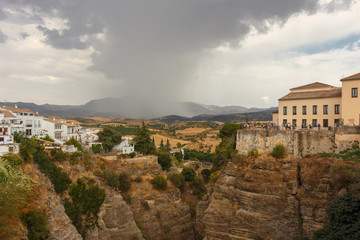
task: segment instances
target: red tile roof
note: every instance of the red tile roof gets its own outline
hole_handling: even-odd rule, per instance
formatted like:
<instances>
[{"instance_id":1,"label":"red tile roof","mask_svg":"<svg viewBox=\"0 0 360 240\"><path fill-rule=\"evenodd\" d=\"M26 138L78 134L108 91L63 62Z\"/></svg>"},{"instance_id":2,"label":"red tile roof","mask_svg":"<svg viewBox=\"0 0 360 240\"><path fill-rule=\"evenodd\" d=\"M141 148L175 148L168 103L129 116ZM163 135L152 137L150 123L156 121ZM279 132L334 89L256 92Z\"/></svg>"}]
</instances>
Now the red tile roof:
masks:
<instances>
[{"instance_id":1,"label":"red tile roof","mask_svg":"<svg viewBox=\"0 0 360 240\"><path fill-rule=\"evenodd\" d=\"M40 116L40 115L29 109L21 109L16 107L10 106L3 106L3 108L12 112L21 112L32 113L36 116Z\"/></svg>"},{"instance_id":2,"label":"red tile roof","mask_svg":"<svg viewBox=\"0 0 360 240\"><path fill-rule=\"evenodd\" d=\"M0 113L4 114L4 117L16 117L16 116L12 114L12 113L7 110L0 110Z\"/></svg>"}]
</instances>

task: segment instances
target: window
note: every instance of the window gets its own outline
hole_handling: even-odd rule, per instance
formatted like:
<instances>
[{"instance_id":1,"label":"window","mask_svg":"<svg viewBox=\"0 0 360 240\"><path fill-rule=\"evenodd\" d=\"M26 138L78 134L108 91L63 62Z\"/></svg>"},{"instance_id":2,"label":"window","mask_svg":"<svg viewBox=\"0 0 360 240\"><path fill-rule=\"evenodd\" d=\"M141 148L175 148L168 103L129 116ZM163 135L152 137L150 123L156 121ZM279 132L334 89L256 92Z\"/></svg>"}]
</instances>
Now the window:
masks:
<instances>
[{"instance_id":1,"label":"window","mask_svg":"<svg viewBox=\"0 0 360 240\"><path fill-rule=\"evenodd\" d=\"M340 124L340 119L335 119L334 122L335 126L339 126Z\"/></svg>"},{"instance_id":2,"label":"window","mask_svg":"<svg viewBox=\"0 0 360 240\"><path fill-rule=\"evenodd\" d=\"M61 139L61 133L55 133L55 138L57 139Z\"/></svg>"},{"instance_id":3,"label":"window","mask_svg":"<svg viewBox=\"0 0 360 240\"><path fill-rule=\"evenodd\" d=\"M296 115L297 113L297 107L295 106L293 106L293 115Z\"/></svg>"},{"instance_id":4,"label":"window","mask_svg":"<svg viewBox=\"0 0 360 240\"><path fill-rule=\"evenodd\" d=\"M308 114L307 113L306 114L307 110L306 106L302 106L302 114L304 115Z\"/></svg>"},{"instance_id":5,"label":"window","mask_svg":"<svg viewBox=\"0 0 360 240\"><path fill-rule=\"evenodd\" d=\"M292 121L292 126L295 127L297 126L297 121L298 120L294 119Z\"/></svg>"},{"instance_id":6,"label":"window","mask_svg":"<svg viewBox=\"0 0 360 240\"><path fill-rule=\"evenodd\" d=\"M287 123L287 119L283 119L283 125L286 125Z\"/></svg>"},{"instance_id":7,"label":"window","mask_svg":"<svg viewBox=\"0 0 360 240\"><path fill-rule=\"evenodd\" d=\"M328 105L323 105L323 114L326 114L324 115L328 114Z\"/></svg>"},{"instance_id":8,"label":"window","mask_svg":"<svg viewBox=\"0 0 360 240\"><path fill-rule=\"evenodd\" d=\"M26 129L26 135L28 136L33 135L31 133L31 129Z\"/></svg>"},{"instance_id":9,"label":"window","mask_svg":"<svg viewBox=\"0 0 360 240\"><path fill-rule=\"evenodd\" d=\"M328 119L323 119L323 127L328 127Z\"/></svg>"},{"instance_id":10,"label":"window","mask_svg":"<svg viewBox=\"0 0 360 240\"><path fill-rule=\"evenodd\" d=\"M358 88L352 88L352 98L357 98L358 96Z\"/></svg>"},{"instance_id":11,"label":"window","mask_svg":"<svg viewBox=\"0 0 360 240\"><path fill-rule=\"evenodd\" d=\"M287 115L287 107L285 107L287 106L283 107L283 115Z\"/></svg>"},{"instance_id":12,"label":"window","mask_svg":"<svg viewBox=\"0 0 360 240\"><path fill-rule=\"evenodd\" d=\"M306 128L307 126L307 121L308 120L304 119L302 121L302 128Z\"/></svg>"},{"instance_id":13,"label":"window","mask_svg":"<svg viewBox=\"0 0 360 240\"><path fill-rule=\"evenodd\" d=\"M340 114L340 105L335 105L335 114Z\"/></svg>"},{"instance_id":14,"label":"window","mask_svg":"<svg viewBox=\"0 0 360 240\"><path fill-rule=\"evenodd\" d=\"M313 105L313 114L316 115L317 113L317 105Z\"/></svg>"},{"instance_id":15,"label":"window","mask_svg":"<svg viewBox=\"0 0 360 240\"><path fill-rule=\"evenodd\" d=\"M315 127L317 126L317 119L313 119L312 122L312 126Z\"/></svg>"}]
</instances>

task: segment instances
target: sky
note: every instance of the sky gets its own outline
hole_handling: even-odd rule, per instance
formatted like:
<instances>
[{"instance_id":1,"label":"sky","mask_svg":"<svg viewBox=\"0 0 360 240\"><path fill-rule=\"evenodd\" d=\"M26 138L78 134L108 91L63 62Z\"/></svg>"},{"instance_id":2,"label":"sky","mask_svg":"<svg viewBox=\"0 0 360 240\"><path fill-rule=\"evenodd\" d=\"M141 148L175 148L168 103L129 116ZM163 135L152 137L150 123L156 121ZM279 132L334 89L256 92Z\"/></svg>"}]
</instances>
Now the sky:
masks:
<instances>
[{"instance_id":1,"label":"sky","mask_svg":"<svg viewBox=\"0 0 360 240\"><path fill-rule=\"evenodd\" d=\"M287 94L290 88L317 81L341 87L340 78L360 72L360 0L150 0L0 0L0 102L6 101L10 102L21 101L25 102L79 105L98 98L135 96L139 101L164 104L169 101L186 101L223 106L234 105L249 107L277 107L277 99Z\"/></svg>"}]
</instances>

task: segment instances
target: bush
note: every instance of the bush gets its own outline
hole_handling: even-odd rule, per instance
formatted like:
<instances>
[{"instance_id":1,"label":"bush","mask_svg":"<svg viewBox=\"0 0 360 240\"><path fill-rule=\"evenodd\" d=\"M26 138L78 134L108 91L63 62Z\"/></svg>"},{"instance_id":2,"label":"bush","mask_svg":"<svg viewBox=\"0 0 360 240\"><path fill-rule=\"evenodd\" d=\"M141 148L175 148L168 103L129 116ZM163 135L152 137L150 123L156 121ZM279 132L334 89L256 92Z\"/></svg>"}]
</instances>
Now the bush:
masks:
<instances>
[{"instance_id":1,"label":"bush","mask_svg":"<svg viewBox=\"0 0 360 240\"><path fill-rule=\"evenodd\" d=\"M128 192L130 190L131 186L131 180L128 174L124 173L120 173L119 176L119 189L123 192Z\"/></svg>"},{"instance_id":2,"label":"bush","mask_svg":"<svg viewBox=\"0 0 360 240\"><path fill-rule=\"evenodd\" d=\"M205 183L208 183L211 175L211 171L208 169L203 169L201 172L202 177Z\"/></svg>"},{"instance_id":3,"label":"bush","mask_svg":"<svg viewBox=\"0 0 360 240\"><path fill-rule=\"evenodd\" d=\"M139 175L133 180L136 182L142 182L142 178L141 175Z\"/></svg>"},{"instance_id":4,"label":"bush","mask_svg":"<svg viewBox=\"0 0 360 240\"><path fill-rule=\"evenodd\" d=\"M68 154L64 152L60 151L58 152L56 152L53 157L54 157L53 160L57 162L63 162L67 160Z\"/></svg>"},{"instance_id":5,"label":"bush","mask_svg":"<svg viewBox=\"0 0 360 240\"><path fill-rule=\"evenodd\" d=\"M92 147L92 151L95 153L99 153L103 151L105 149L103 149L101 144L93 144Z\"/></svg>"},{"instance_id":6,"label":"bush","mask_svg":"<svg viewBox=\"0 0 360 240\"><path fill-rule=\"evenodd\" d=\"M20 154L24 160L26 162L31 160L31 156L33 155L41 149L41 147L37 139L33 138L23 138L20 145Z\"/></svg>"},{"instance_id":7,"label":"bush","mask_svg":"<svg viewBox=\"0 0 360 240\"><path fill-rule=\"evenodd\" d=\"M40 139L51 142L55 142L54 139L53 139L48 135L47 135L43 138Z\"/></svg>"},{"instance_id":8,"label":"bush","mask_svg":"<svg viewBox=\"0 0 360 240\"><path fill-rule=\"evenodd\" d=\"M315 232L313 236L313 240L339 239L360 239L360 226L359 222L360 216L360 200L356 197L350 194L344 194L346 195L335 197L333 200L330 207L329 220L324 226L323 228Z\"/></svg>"},{"instance_id":9,"label":"bush","mask_svg":"<svg viewBox=\"0 0 360 240\"><path fill-rule=\"evenodd\" d=\"M65 191L67 189L71 182L69 176L53 163L48 155L43 152L39 152L34 155L34 160L38 165L40 170L44 175L48 177L51 182L53 183L56 193L61 193Z\"/></svg>"},{"instance_id":10,"label":"bush","mask_svg":"<svg viewBox=\"0 0 360 240\"><path fill-rule=\"evenodd\" d=\"M175 186L180 189L181 192L184 192L185 186L185 178L182 174L176 173L170 173L167 177L172 183Z\"/></svg>"},{"instance_id":11,"label":"bush","mask_svg":"<svg viewBox=\"0 0 360 240\"><path fill-rule=\"evenodd\" d=\"M212 174L211 172L210 179L213 183L214 182L217 180L217 176L218 172L213 172Z\"/></svg>"},{"instance_id":12,"label":"bush","mask_svg":"<svg viewBox=\"0 0 360 240\"><path fill-rule=\"evenodd\" d=\"M146 200L142 200L141 203L141 204L144 208L145 210L149 210L150 208L149 204Z\"/></svg>"},{"instance_id":13,"label":"bush","mask_svg":"<svg viewBox=\"0 0 360 240\"><path fill-rule=\"evenodd\" d=\"M72 136L69 140L64 143L64 145L74 145L74 147L76 147L78 151L83 151L82 145L73 137Z\"/></svg>"},{"instance_id":14,"label":"bush","mask_svg":"<svg viewBox=\"0 0 360 240\"><path fill-rule=\"evenodd\" d=\"M286 154L286 150L284 145L280 144L277 144L273 149L272 153L270 154L274 157L278 159L283 158L284 158Z\"/></svg>"},{"instance_id":15,"label":"bush","mask_svg":"<svg viewBox=\"0 0 360 240\"><path fill-rule=\"evenodd\" d=\"M167 171L171 166L171 158L170 153L165 152L162 152L158 153L158 162L161 166L163 171Z\"/></svg>"},{"instance_id":16,"label":"bush","mask_svg":"<svg viewBox=\"0 0 360 240\"><path fill-rule=\"evenodd\" d=\"M253 149L249 151L248 152L248 156L251 156L258 157L258 153L259 154L257 149Z\"/></svg>"},{"instance_id":17,"label":"bush","mask_svg":"<svg viewBox=\"0 0 360 240\"><path fill-rule=\"evenodd\" d=\"M28 213L23 215L22 219L26 226L28 230L28 234L29 240L44 240L48 238L50 232L47 227L47 216L46 214L43 210L33 209L28 212Z\"/></svg>"},{"instance_id":18,"label":"bush","mask_svg":"<svg viewBox=\"0 0 360 240\"><path fill-rule=\"evenodd\" d=\"M113 188L118 189L120 184L119 180L119 176L118 175L115 171L111 170L106 170L104 174L105 182L107 185Z\"/></svg>"},{"instance_id":19,"label":"bush","mask_svg":"<svg viewBox=\"0 0 360 240\"><path fill-rule=\"evenodd\" d=\"M193 169L188 167L184 167L181 173L184 177L186 181L192 181L194 178L196 174L195 170Z\"/></svg>"},{"instance_id":20,"label":"bush","mask_svg":"<svg viewBox=\"0 0 360 240\"><path fill-rule=\"evenodd\" d=\"M134 152L130 153L127 155L131 158L134 158L136 155L136 153Z\"/></svg>"},{"instance_id":21,"label":"bush","mask_svg":"<svg viewBox=\"0 0 360 240\"><path fill-rule=\"evenodd\" d=\"M128 204L131 204L132 200L132 198L130 194L126 193L126 195L125 193L123 197L124 201Z\"/></svg>"},{"instance_id":22,"label":"bush","mask_svg":"<svg viewBox=\"0 0 360 240\"><path fill-rule=\"evenodd\" d=\"M203 181L201 177L196 176L192 181L190 184L190 187L193 188L193 193L198 196L199 200L200 199L207 193L207 190Z\"/></svg>"},{"instance_id":23,"label":"bush","mask_svg":"<svg viewBox=\"0 0 360 240\"><path fill-rule=\"evenodd\" d=\"M160 190L166 190L167 188L167 183L166 179L162 176L157 175L157 176L154 177L151 181L151 183L155 189Z\"/></svg>"},{"instance_id":24,"label":"bush","mask_svg":"<svg viewBox=\"0 0 360 240\"><path fill-rule=\"evenodd\" d=\"M9 164L13 167L15 167L21 165L23 163L23 159L18 156L18 155L10 153L7 154L1 157L4 159L9 162Z\"/></svg>"}]
</instances>

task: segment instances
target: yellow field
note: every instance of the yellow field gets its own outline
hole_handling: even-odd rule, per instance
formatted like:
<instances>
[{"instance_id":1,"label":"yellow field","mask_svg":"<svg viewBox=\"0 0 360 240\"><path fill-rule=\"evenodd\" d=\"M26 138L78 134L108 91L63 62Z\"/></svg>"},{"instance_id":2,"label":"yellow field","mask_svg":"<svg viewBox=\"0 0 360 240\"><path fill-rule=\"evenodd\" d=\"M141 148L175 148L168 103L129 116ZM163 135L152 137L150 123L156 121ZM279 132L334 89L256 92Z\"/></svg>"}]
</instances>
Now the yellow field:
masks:
<instances>
[{"instance_id":1,"label":"yellow field","mask_svg":"<svg viewBox=\"0 0 360 240\"><path fill-rule=\"evenodd\" d=\"M154 134L156 135L151 135L151 139L152 138L154 137L155 143L156 146L160 146L161 140L162 138L163 140L163 142L165 146L168 138L170 143L170 144L173 149L174 146L175 148L178 142L179 142L184 145L185 144L189 144L190 142L191 141L186 141L179 139L178 139L171 137L165 136L158 134Z\"/></svg>"},{"instance_id":2,"label":"yellow field","mask_svg":"<svg viewBox=\"0 0 360 240\"><path fill-rule=\"evenodd\" d=\"M183 130L179 130L176 132L184 135L195 135L203 132L207 130L210 130L210 128L188 128Z\"/></svg>"}]
</instances>

